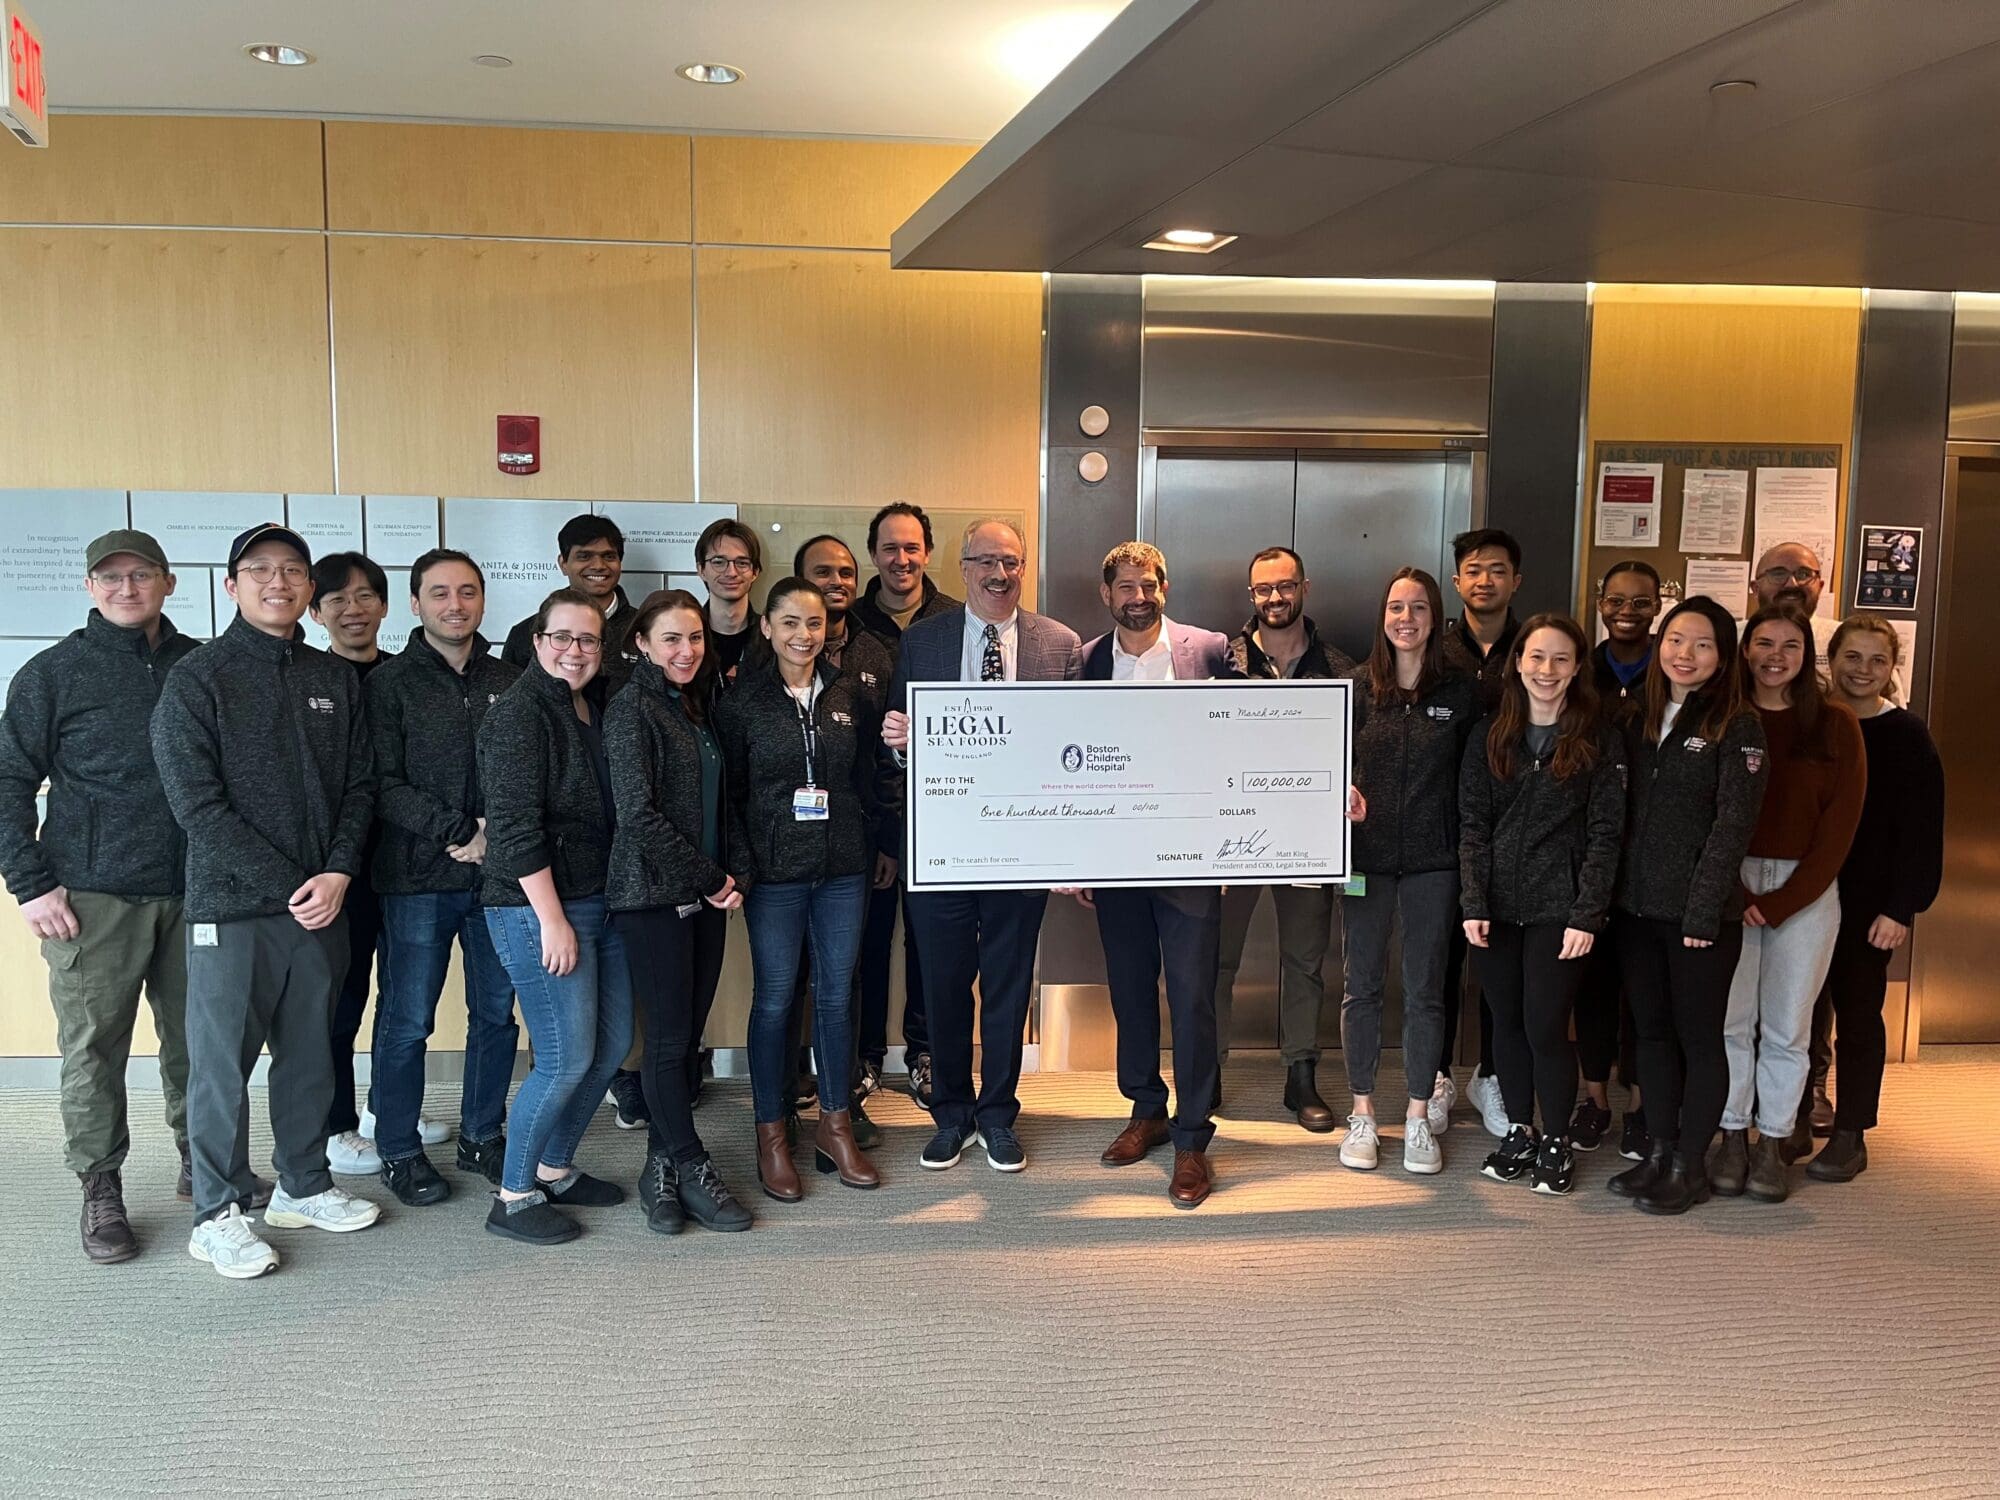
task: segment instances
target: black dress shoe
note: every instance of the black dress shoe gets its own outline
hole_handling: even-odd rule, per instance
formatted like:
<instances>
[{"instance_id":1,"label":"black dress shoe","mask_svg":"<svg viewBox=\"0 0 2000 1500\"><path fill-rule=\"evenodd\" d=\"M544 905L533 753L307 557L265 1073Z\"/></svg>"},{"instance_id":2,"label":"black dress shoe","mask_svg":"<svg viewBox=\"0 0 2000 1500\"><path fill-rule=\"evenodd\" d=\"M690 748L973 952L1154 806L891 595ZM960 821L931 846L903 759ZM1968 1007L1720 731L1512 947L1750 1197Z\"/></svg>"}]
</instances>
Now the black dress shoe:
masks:
<instances>
[{"instance_id":1,"label":"black dress shoe","mask_svg":"<svg viewBox=\"0 0 2000 1500\"><path fill-rule=\"evenodd\" d=\"M686 1217L679 1198L679 1171L675 1160L666 1153L654 1152L649 1155L639 1180L639 1199L645 1214L647 1230L662 1234L677 1234L683 1229Z\"/></svg>"},{"instance_id":2,"label":"black dress shoe","mask_svg":"<svg viewBox=\"0 0 2000 1500\"><path fill-rule=\"evenodd\" d=\"M1680 1214L1710 1198L1711 1188L1704 1164L1698 1163L1690 1165L1676 1152L1666 1170L1644 1194L1636 1199L1636 1205L1643 1213L1664 1216Z\"/></svg>"},{"instance_id":3,"label":"black dress shoe","mask_svg":"<svg viewBox=\"0 0 2000 1500\"><path fill-rule=\"evenodd\" d=\"M1645 1159L1637 1166L1616 1174L1608 1180L1607 1187L1612 1193L1624 1197L1638 1199L1648 1192L1667 1173L1669 1163L1674 1156L1674 1143L1653 1141Z\"/></svg>"},{"instance_id":4,"label":"black dress shoe","mask_svg":"<svg viewBox=\"0 0 2000 1500\"><path fill-rule=\"evenodd\" d=\"M568 1207L604 1207L623 1203L626 1195L621 1187L573 1168L566 1177L555 1182L538 1180L535 1186L553 1203Z\"/></svg>"},{"instance_id":5,"label":"black dress shoe","mask_svg":"<svg viewBox=\"0 0 2000 1500\"><path fill-rule=\"evenodd\" d=\"M753 1222L751 1212L736 1200L710 1159L705 1156L679 1167L678 1192L681 1206L687 1218L709 1229L722 1232L737 1232L749 1229Z\"/></svg>"},{"instance_id":6,"label":"black dress shoe","mask_svg":"<svg viewBox=\"0 0 2000 1500\"><path fill-rule=\"evenodd\" d=\"M1316 1063L1309 1058L1290 1063L1283 1100L1284 1108L1295 1112L1297 1123L1311 1133L1330 1133L1335 1127L1336 1120L1333 1112L1316 1090Z\"/></svg>"},{"instance_id":7,"label":"black dress shoe","mask_svg":"<svg viewBox=\"0 0 2000 1500\"><path fill-rule=\"evenodd\" d=\"M1863 1131L1836 1127L1827 1144L1806 1168L1806 1175L1816 1181L1833 1182L1849 1182L1867 1168L1867 1154Z\"/></svg>"},{"instance_id":8,"label":"black dress shoe","mask_svg":"<svg viewBox=\"0 0 2000 1500\"><path fill-rule=\"evenodd\" d=\"M459 1170L479 1174L496 1186L500 1185L503 1176L506 1145L505 1135L501 1134L484 1141L471 1140L461 1135L456 1146L456 1165Z\"/></svg>"},{"instance_id":9,"label":"black dress shoe","mask_svg":"<svg viewBox=\"0 0 2000 1500\"><path fill-rule=\"evenodd\" d=\"M423 1152L419 1151L415 1156L395 1161L384 1161L381 1176L385 1184L398 1200L408 1206L425 1206L441 1202L449 1197L450 1189Z\"/></svg>"}]
</instances>

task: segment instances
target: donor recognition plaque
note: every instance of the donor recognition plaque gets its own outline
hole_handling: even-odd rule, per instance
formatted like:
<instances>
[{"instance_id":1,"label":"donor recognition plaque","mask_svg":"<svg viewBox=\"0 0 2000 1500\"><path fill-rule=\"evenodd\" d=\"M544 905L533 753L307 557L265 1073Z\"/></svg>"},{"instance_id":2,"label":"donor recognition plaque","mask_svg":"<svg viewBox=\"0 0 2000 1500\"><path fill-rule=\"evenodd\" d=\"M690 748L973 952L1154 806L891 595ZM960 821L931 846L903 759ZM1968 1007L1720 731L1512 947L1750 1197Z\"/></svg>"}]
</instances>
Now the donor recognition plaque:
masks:
<instances>
[{"instance_id":1,"label":"donor recognition plaque","mask_svg":"<svg viewBox=\"0 0 2000 1500\"><path fill-rule=\"evenodd\" d=\"M1327 679L1275 682L911 683L904 870L912 891L1173 885L1340 883L1349 877L1350 682Z\"/></svg>"}]
</instances>

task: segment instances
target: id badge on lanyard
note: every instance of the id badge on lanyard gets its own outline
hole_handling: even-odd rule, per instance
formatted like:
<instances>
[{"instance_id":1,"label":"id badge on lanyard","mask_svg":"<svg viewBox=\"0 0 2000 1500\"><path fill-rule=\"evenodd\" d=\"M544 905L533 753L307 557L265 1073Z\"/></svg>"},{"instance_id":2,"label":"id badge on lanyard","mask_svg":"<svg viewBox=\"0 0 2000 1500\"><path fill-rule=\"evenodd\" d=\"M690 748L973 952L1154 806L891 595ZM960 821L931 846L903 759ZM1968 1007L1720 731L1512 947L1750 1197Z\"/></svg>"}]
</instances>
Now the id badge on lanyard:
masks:
<instances>
[{"instance_id":1,"label":"id badge on lanyard","mask_svg":"<svg viewBox=\"0 0 2000 1500\"><path fill-rule=\"evenodd\" d=\"M830 817L828 791L817 787L815 766L817 743L815 712L819 684L815 681L806 702L798 707L806 756L807 784L795 790L792 806L794 820L800 822L825 821Z\"/></svg>"}]
</instances>

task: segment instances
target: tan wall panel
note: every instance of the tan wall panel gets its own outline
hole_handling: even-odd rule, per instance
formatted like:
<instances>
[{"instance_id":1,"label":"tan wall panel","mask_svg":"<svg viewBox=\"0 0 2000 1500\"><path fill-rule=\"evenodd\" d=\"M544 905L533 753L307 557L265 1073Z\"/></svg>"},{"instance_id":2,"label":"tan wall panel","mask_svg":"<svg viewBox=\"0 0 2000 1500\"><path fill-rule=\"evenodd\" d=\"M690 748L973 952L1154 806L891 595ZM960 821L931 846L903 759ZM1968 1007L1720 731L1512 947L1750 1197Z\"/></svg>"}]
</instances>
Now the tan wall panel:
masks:
<instances>
[{"instance_id":1,"label":"tan wall panel","mask_svg":"<svg viewBox=\"0 0 2000 1500\"><path fill-rule=\"evenodd\" d=\"M1033 275L892 272L882 254L706 249L698 251L703 492L706 503L874 506L896 498L945 509L1035 510L1038 480L1041 286Z\"/></svg>"},{"instance_id":2,"label":"tan wall panel","mask_svg":"<svg viewBox=\"0 0 2000 1500\"><path fill-rule=\"evenodd\" d=\"M332 483L323 238L315 235L64 229L0 230L0 285L9 288L8 354L0 363L0 485L322 492Z\"/></svg>"},{"instance_id":3,"label":"tan wall panel","mask_svg":"<svg viewBox=\"0 0 2000 1500\"><path fill-rule=\"evenodd\" d=\"M326 125L327 215L333 230L686 242L690 232L688 136L658 134L331 122Z\"/></svg>"},{"instance_id":4,"label":"tan wall panel","mask_svg":"<svg viewBox=\"0 0 2000 1500\"><path fill-rule=\"evenodd\" d=\"M268 120L171 117L64 116L55 123L49 149L0 152L0 222L208 226L317 229L323 225L320 122L309 120Z\"/></svg>"},{"instance_id":5,"label":"tan wall panel","mask_svg":"<svg viewBox=\"0 0 2000 1500\"><path fill-rule=\"evenodd\" d=\"M692 380L689 254L686 248L338 237L330 242L343 487L346 491L507 497L688 500L692 498ZM541 472L525 477L503 476L495 466L495 417L503 412L540 415L544 448Z\"/></svg>"},{"instance_id":6,"label":"tan wall panel","mask_svg":"<svg viewBox=\"0 0 2000 1500\"><path fill-rule=\"evenodd\" d=\"M705 136L694 138L696 240L707 243L887 249L892 232L974 154L971 147L822 140Z\"/></svg>"}]
</instances>

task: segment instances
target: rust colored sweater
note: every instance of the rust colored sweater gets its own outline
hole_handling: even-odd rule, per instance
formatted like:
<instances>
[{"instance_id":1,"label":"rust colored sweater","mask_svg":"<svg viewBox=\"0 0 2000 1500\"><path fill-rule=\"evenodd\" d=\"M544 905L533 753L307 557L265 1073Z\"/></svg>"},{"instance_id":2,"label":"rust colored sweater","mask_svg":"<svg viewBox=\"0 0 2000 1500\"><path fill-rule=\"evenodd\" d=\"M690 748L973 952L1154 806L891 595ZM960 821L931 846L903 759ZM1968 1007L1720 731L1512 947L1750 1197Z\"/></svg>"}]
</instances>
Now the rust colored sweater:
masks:
<instances>
[{"instance_id":1,"label":"rust colored sweater","mask_svg":"<svg viewBox=\"0 0 2000 1500\"><path fill-rule=\"evenodd\" d=\"M1750 898L1773 927L1781 924L1821 896L1836 880L1858 827L1866 788L1866 751L1857 719L1846 707L1828 702L1823 709L1832 760L1807 759L1801 752L1796 710L1757 710L1765 730L1770 764L1767 791L1748 852L1750 857L1795 860L1800 863L1789 879L1773 891Z\"/></svg>"}]
</instances>

